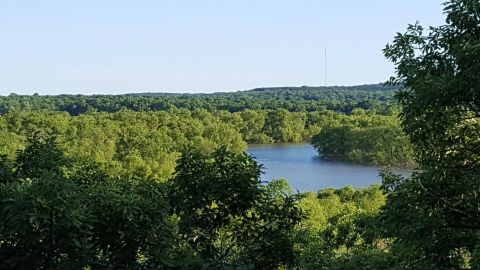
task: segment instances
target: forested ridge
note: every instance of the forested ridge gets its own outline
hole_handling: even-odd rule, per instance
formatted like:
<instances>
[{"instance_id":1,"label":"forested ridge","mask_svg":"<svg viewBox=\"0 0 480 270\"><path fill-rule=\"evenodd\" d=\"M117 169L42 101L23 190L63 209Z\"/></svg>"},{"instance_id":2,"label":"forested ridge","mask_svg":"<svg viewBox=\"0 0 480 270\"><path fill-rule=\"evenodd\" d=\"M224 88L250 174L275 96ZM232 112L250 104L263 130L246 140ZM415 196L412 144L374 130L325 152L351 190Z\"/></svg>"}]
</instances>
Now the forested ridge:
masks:
<instances>
[{"instance_id":1,"label":"forested ridge","mask_svg":"<svg viewBox=\"0 0 480 270\"><path fill-rule=\"evenodd\" d=\"M0 114L13 110L41 110L66 111L73 115L77 115L92 110L108 112L113 112L125 109L137 111L159 111L173 108L198 109L205 109L209 111L222 110L233 112L249 109L255 110L270 109L285 109L291 111L313 111L324 109L348 113L356 108L388 110L392 106L394 92L400 88L380 85L369 85L345 87L311 87L267 88L244 91L207 94L190 94L146 93L119 95L95 95L91 96L77 95L42 96L37 95L27 96L12 94L0 98Z\"/></svg>"},{"instance_id":2,"label":"forested ridge","mask_svg":"<svg viewBox=\"0 0 480 270\"><path fill-rule=\"evenodd\" d=\"M480 3L475 0L452 0L445 3L446 25L425 29L418 23L409 25L405 33L398 33L382 52L395 66L395 75L390 81L391 86L360 86L357 90L348 88L262 88L244 92L189 95L162 95L150 94L111 96L13 96L0 97L0 269L449 269L480 269L480 61ZM300 142L309 140L324 158L366 163L414 166L419 169L407 178L386 170L379 172L383 182L366 188L325 189L301 194L292 190L284 178L261 183L262 165L245 152L248 143Z\"/></svg>"},{"instance_id":3,"label":"forested ridge","mask_svg":"<svg viewBox=\"0 0 480 270\"><path fill-rule=\"evenodd\" d=\"M55 118L61 117L53 112L66 112L73 116L87 115L100 116L101 112L110 113L131 114L130 118L125 120L124 125L131 125L131 120L135 118L135 111L143 119L150 121L148 129L166 125L161 121L169 121L171 115L184 116L183 122L192 117L210 127L221 122L227 132L234 130L239 133L246 143L306 142L321 136L329 136L328 141L333 142L329 147L323 147L314 140L313 143L321 153L322 157L341 159L361 163L391 165L405 167L415 167L409 144L402 132L397 117L400 108L393 101L393 95L400 86L389 86L378 84L344 87L301 87L263 88L246 91L206 94L164 94L150 93L130 95L98 96L67 95L53 96L20 96L12 94L6 97L0 97L0 112L9 122L12 117L44 118L48 115ZM331 132L319 134L322 128L350 130L354 132L362 131L362 134L377 136L374 141L367 137L349 136L337 136ZM28 131L32 132L36 120L32 120ZM19 134L25 132L23 126L17 124ZM116 136L111 136L109 144L116 144ZM392 149L390 139L394 140L398 148ZM377 133L387 134L386 130L393 135L389 138ZM196 136L202 136L204 130L197 130ZM28 114L16 114L17 111L31 112ZM376 142L374 148L367 144L372 141ZM106 134L115 131L105 127ZM167 126L175 126L175 118ZM4 131L11 131L11 127L6 126ZM74 119L63 114L64 119ZM78 122L86 117L78 117ZM374 127L384 128L374 131ZM221 134L224 138L229 134Z\"/></svg>"},{"instance_id":4,"label":"forested ridge","mask_svg":"<svg viewBox=\"0 0 480 270\"><path fill-rule=\"evenodd\" d=\"M69 156L88 156L95 157L96 161L106 162L112 159L136 159L141 161L139 166L143 166L148 159L151 164L146 167L169 167L171 172L177 156L182 148L193 147L206 151L223 145L234 151L245 151L247 143L312 142L323 158L340 159L362 163L391 165L405 167L414 167L413 154L410 144L401 129L397 114L387 115L380 115L373 111L354 110L352 114L338 113L326 110L311 112L290 112L284 109L270 110L248 110L232 113L225 111L209 112L203 109L188 110L184 109L171 109L166 111L152 112L137 112L126 110L111 113L91 111L77 116L72 116L66 112L44 111L11 111L0 116L0 152L12 158L15 152L24 148L29 135L41 130L55 133L61 146Z\"/></svg>"}]
</instances>

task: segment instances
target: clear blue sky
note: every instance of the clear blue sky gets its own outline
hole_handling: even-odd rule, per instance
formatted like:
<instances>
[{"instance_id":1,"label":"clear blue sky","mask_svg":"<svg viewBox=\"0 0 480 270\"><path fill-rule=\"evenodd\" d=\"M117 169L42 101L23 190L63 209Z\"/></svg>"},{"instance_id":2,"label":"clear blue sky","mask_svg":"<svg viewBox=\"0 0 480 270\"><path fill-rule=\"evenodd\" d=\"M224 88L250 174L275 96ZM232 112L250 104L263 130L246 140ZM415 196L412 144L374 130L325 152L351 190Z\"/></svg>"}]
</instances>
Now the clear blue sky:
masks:
<instances>
[{"instance_id":1,"label":"clear blue sky","mask_svg":"<svg viewBox=\"0 0 480 270\"><path fill-rule=\"evenodd\" d=\"M0 0L0 96L14 92L20 94L100 93L115 94L130 92L208 92L241 90L267 86L324 85L324 48L327 48L327 85L351 85L384 82L393 72L393 66L385 60L381 52L387 42L391 41L396 32L403 32L408 24L418 20L425 25L437 25L445 23L440 0L339 0L335 1L307 0L187 0L156 1L88 0L77 1L69 0L15 1Z\"/></svg>"}]
</instances>

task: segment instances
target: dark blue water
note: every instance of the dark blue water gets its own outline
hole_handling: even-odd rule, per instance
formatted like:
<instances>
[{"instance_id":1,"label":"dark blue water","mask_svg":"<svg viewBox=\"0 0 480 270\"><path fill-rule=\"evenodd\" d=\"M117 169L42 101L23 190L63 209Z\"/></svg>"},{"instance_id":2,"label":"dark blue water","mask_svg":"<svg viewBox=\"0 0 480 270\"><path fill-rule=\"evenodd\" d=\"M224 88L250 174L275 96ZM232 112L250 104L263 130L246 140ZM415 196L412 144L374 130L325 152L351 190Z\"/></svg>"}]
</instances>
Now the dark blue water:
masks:
<instances>
[{"instance_id":1,"label":"dark blue water","mask_svg":"<svg viewBox=\"0 0 480 270\"><path fill-rule=\"evenodd\" d=\"M259 163L264 165L264 170L265 174L261 176L263 181L269 181L273 179L283 178L287 179L292 187L300 192L313 191L329 187L340 188L346 185L350 185L354 187L365 187L375 183L380 183L379 171L385 167L353 164L345 162L329 161L320 159L315 149L310 144L272 144L270 145L249 145L247 152L253 155ZM409 175L413 171L409 170L392 169L395 172L404 175Z\"/></svg>"}]
</instances>

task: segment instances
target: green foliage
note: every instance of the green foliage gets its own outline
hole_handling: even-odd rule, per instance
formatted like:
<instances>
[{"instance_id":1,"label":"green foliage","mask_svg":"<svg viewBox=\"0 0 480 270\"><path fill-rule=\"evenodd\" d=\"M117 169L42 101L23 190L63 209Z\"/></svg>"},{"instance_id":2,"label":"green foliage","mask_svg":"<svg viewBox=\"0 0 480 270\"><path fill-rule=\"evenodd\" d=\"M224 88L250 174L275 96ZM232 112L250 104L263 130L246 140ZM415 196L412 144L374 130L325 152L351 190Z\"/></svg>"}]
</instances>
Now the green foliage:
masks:
<instances>
[{"instance_id":1,"label":"green foliage","mask_svg":"<svg viewBox=\"0 0 480 270\"><path fill-rule=\"evenodd\" d=\"M54 136L36 134L27 141L25 149L18 152L12 164L2 157L0 193L0 268L15 269L237 269L271 269L295 265L291 239L293 228L304 217L297 206L298 195L292 195L288 184L284 181L275 181L265 186L259 182L260 167L248 154L231 152L224 148L208 153L192 150L188 151L180 158L174 178L166 184L153 178L133 176L116 176L106 172L101 165L88 159L79 160L66 157L60 149Z\"/></svg>"},{"instance_id":2,"label":"green foliage","mask_svg":"<svg viewBox=\"0 0 480 270\"><path fill-rule=\"evenodd\" d=\"M285 109L292 112L311 111L326 109L339 112L350 113L353 109L358 108L369 110L383 110L388 111L392 106L394 92L400 87L394 86L385 86L381 84L364 85L345 87L338 86L330 87L296 87L260 88L251 90L225 93L199 94L142 93L138 94L111 96L85 96L79 95L41 96L37 95L27 96L11 95L7 97L0 97L0 114L13 111L26 110L64 111L72 115L78 115L88 113L92 111L107 112L115 112L126 109L143 112L160 111L166 111L176 108L192 110L203 109L210 111L225 110L231 112L237 112L245 110L268 110Z\"/></svg>"},{"instance_id":3,"label":"green foliage","mask_svg":"<svg viewBox=\"0 0 480 270\"><path fill-rule=\"evenodd\" d=\"M150 265L164 265L168 259L164 254L179 254L175 249L176 237L172 233L176 228L168 217L169 207L165 199L163 184L147 179L111 179L95 164L71 164L55 143L54 137L37 135L31 138L24 150L18 153L13 168L3 167L3 171L9 171L10 181L0 184L0 254L1 268L16 269L80 269L87 267L94 269L101 267L108 269L143 269Z\"/></svg>"},{"instance_id":4,"label":"green foliage","mask_svg":"<svg viewBox=\"0 0 480 270\"><path fill-rule=\"evenodd\" d=\"M177 167L177 172L171 185L171 200L174 211L180 218L179 227L181 233L185 235L188 242L205 258L212 258L218 251L214 250L217 231L225 227L229 224L232 217L240 216L252 207L260 193L259 184L260 169L255 162L245 154L234 154L228 153L223 150L218 150L211 155L204 155L200 153L186 152L182 156Z\"/></svg>"},{"instance_id":5,"label":"green foliage","mask_svg":"<svg viewBox=\"0 0 480 270\"><path fill-rule=\"evenodd\" d=\"M325 189L316 193L306 193L298 205L308 215L307 219L301 222L296 231L295 238L295 249L300 269L386 269L391 262L390 256L383 246L385 242L375 235L376 227L375 218L385 201L385 197L378 186L374 186L364 189L354 189L348 186L341 189Z\"/></svg>"},{"instance_id":6,"label":"green foliage","mask_svg":"<svg viewBox=\"0 0 480 270\"><path fill-rule=\"evenodd\" d=\"M14 179L13 174L12 164L11 164L6 155L2 154L4 155L0 155L0 184L5 183L7 183L13 180Z\"/></svg>"},{"instance_id":7,"label":"green foliage","mask_svg":"<svg viewBox=\"0 0 480 270\"><path fill-rule=\"evenodd\" d=\"M11 269L392 269L480 269L480 212L478 207L480 190L480 88L480 3L475 0L451 0L445 4L446 25L425 30L418 24L409 26L405 34L398 34L383 52L396 66L396 78L391 78L392 85L370 85L350 87L302 87L262 88L242 92L186 95L152 94L109 96L0 96L0 268ZM387 171L381 172L384 184L363 189L325 189L316 193L294 194L285 180L275 180L264 186L260 181L261 167L244 152L247 143L301 142L310 140L323 157L365 163L418 167L418 171L406 179ZM395 97L403 110L392 102L396 89L402 89Z\"/></svg>"},{"instance_id":8,"label":"green foliage","mask_svg":"<svg viewBox=\"0 0 480 270\"><path fill-rule=\"evenodd\" d=\"M380 269L395 269L396 265L395 261L395 257L393 254L377 249L364 249L362 250L356 250L352 252L346 256L341 257L328 269L341 270L364 270L369 269L373 270Z\"/></svg>"},{"instance_id":9,"label":"green foliage","mask_svg":"<svg viewBox=\"0 0 480 270\"><path fill-rule=\"evenodd\" d=\"M480 109L479 88L480 76L480 2L471 0L453 0L445 3L446 25L430 28L426 34L420 24L410 25L405 34L398 34L391 45L387 46L384 51L386 57L396 65L396 76L391 82L400 82L406 86L396 97L403 107L401 116L403 127L413 146L421 170L408 179L389 174L384 175L384 185L388 198L387 203L380 217L386 236L395 238L392 250L399 255L399 268L420 269L430 268L443 269L474 269L478 252L480 229L480 212L478 207L480 186Z\"/></svg>"},{"instance_id":10,"label":"green foliage","mask_svg":"<svg viewBox=\"0 0 480 270\"><path fill-rule=\"evenodd\" d=\"M293 226L301 220L302 214L296 206L296 197L283 193L276 181L265 187L260 185L260 168L252 158L245 153L237 154L220 149L209 155L196 152L185 152L179 162L175 177L171 180L170 198L174 213L179 219L179 232L186 241L200 256L208 268L232 268L243 267L259 269L274 269L281 265L289 265L293 263L293 252L289 236Z\"/></svg>"},{"instance_id":11,"label":"green foliage","mask_svg":"<svg viewBox=\"0 0 480 270\"><path fill-rule=\"evenodd\" d=\"M328 126L324 126L318 134L313 137L311 142L318 151L321 156L332 159L338 159L362 163L390 165L406 167L414 167L413 152L407 137L402 132L399 121L395 116L367 115L363 110L356 110L354 114L341 118L341 121L331 121Z\"/></svg>"},{"instance_id":12,"label":"green foliage","mask_svg":"<svg viewBox=\"0 0 480 270\"><path fill-rule=\"evenodd\" d=\"M4 184L0 187L1 207L0 240L1 260L4 267L13 269L52 268L58 268L63 265L80 266L83 258L82 249L83 242L82 235L88 234L88 229L83 226L89 218L89 214L83 205L82 198L73 182L64 178L62 172L58 170L57 164L43 161L50 158L54 160L63 160L64 158L49 138L44 141L34 138L34 140L23 152L19 153L16 163L18 169L13 173L19 177L14 180ZM40 169L37 165L45 165Z\"/></svg>"},{"instance_id":13,"label":"green foliage","mask_svg":"<svg viewBox=\"0 0 480 270\"><path fill-rule=\"evenodd\" d=\"M67 166L68 160L63 155L62 151L54 144L55 138L54 136L45 136L36 132L30 140L30 144L22 151L17 154L15 171L17 176L21 178L39 178L43 176L43 174L47 173L62 174L62 167Z\"/></svg>"},{"instance_id":14,"label":"green foliage","mask_svg":"<svg viewBox=\"0 0 480 270\"><path fill-rule=\"evenodd\" d=\"M6 154L8 160L12 160L16 151L24 148L27 138L40 131L55 134L58 144L67 157L77 160L88 159L101 164L105 170L113 172L117 175L149 177L165 180L173 173L177 159L184 148L191 148L208 153L219 146L235 152L243 151L246 147L246 143L300 142L309 140L316 134L312 140L323 156L333 158L344 155L347 160L366 163L389 163L406 166L410 165L410 147L399 126L395 115L387 116L378 115L374 112L357 109L352 116L329 111L305 112L292 112L282 109L263 111L248 110L232 113L225 111L209 112L200 108L192 111L173 109L168 111L154 112L134 112L125 110L113 113L102 113L92 112L76 116L55 112L12 112L0 116L0 154ZM348 137L338 135L343 129Z\"/></svg>"},{"instance_id":15,"label":"green foliage","mask_svg":"<svg viewBox=\"0 0 480 270\"><path fill-rule=\"evenodd\" d=\"M8 113L0 117L0 122L4 123L0 133L0 154L6 155L6 161L13 160L17 151L25 148L25 144L29 137L40 132L54 133L60 150L69 158L76 161L88 160L97 163L112 176L141 177L149 177L165 181L171 176L174 171L177 159L183 149L192 148L207 152L218 147L225 147L229 150L237 152L243 151L246 146L236 128L207 112L203 114L199 111L173 110L169 112L145 113L122 111L115 113L90 113L74 117L65 113L47 112L20 112ZM25 162L41 162L31 167L35 171L49 165L41 163L51 163L60 166L61 162L53 159L33 161L28 160L29 153L25 153ZM50 149L33 149L30 151L50 151ZM24 171L19 167L18 173L34 173ZM2 141L1 137L9 137L9 140Z\"/></svg>"}]
</instances>

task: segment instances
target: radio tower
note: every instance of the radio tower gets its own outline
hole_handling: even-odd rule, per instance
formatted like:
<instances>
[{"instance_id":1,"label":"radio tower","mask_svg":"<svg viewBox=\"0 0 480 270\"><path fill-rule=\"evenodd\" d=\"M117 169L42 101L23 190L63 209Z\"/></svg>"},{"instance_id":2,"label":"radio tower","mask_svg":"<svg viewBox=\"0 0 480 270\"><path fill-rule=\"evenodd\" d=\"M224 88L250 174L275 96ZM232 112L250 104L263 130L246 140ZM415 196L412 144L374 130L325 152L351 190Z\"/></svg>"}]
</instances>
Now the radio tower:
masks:
<instances>
[{"instance_id":1,"label":"radio tower","mask_svg":"<svg viewBox=\"0 0 480 270\"><path fill-rule=\"evenodd\" d=\"M327 48L325 48L325 54L324 63L324 67L325 71L324 69L325 75L324 73L325 81L325 87L327 87Z\"/></svg>"}]
</instances>

